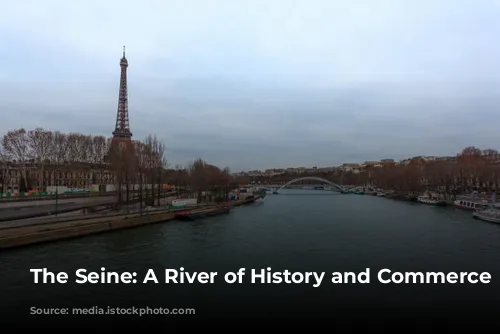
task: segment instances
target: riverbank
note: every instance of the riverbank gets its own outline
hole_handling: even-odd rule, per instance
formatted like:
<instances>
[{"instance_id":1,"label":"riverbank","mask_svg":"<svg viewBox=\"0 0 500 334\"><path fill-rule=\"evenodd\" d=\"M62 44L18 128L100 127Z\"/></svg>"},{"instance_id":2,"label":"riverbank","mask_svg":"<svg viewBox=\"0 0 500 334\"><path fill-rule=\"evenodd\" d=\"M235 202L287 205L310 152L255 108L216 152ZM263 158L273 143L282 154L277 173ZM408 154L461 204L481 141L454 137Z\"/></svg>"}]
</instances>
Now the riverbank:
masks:
<instances>
[{"instance_id":1,"label":"riverbank","mask_svg":"<svg viewBox=\"0 0 500 334\"><path fill-rule=\"evenodd\" d=\"M268 194L264 201L236 208L229 214L193 222L176 221L35 246L0 250L2 272L4 316L7 320L29 312L29 308L71 307L114 306L184 307L195 308L196 315L180 315L176 317L225 320L228 316L243 321L266 321L277 318L286 322L300 307L299 302L311 308L310 317L321 322L342 315L355 322L361 313L372 312L368 316L398 319L401 314L436 314L436 309L428 306L438 303L437 307L460 308L460 315L472 311L487 302L497 306L500 298L495 281L487 285L405 284L378 284L376 274L380 267L402 272L427 271L489 271L493 278L500 277L500 269L498 265L500 225L488 224L473 220L471 213L392 201L371 196L339 195L324 191L300 191L284 189L280 195ZM252 284L224 283L223 274L246 268L246 278L250 277L252 268L257 274L269 267L273 272L286 270L326 272L327 277L333 272L357 272L371 267L371 284L333 284L325 277L320 289L301 284ZM137 272L138 284L74 284L76 270L81 268L100 273L102 266L106 272ZM181 269L190 273L204 271L218 272L220 281L213 285L164 283L165 269ZM68 284L35 284L28 268L44 268L55 273L63 271L68 273ZM159 281L140 284L150 268L154 271ZM100 321L101 315L74 316L86 322ZM166 320L169 327L172 316L150 315L156 321ZM459 298L469 298L467 303L456 303ZM54 314L54 321L66 320ZM489 307L488 316L497 310ZM415 302L402 304L401 299ZM449 317L450 323L457 320Z\"/></svg>"},{"instance_id":2,"label":"riverbank","mask_svg":"<svg viewBox=\"0 0 500 334\"><path fill-rule=\"evenodd\" d=\"M176 219L175 214L180 211L189 211L186 209L171 210L165 209L146 212L128 214L118 213L114 215L109 214L101 216L97 216L60 219L28 222L27 224L20 226L13 226L0 229L0 249L10 248L66 239L80 237L123 229L137 227L145 225L167 222ZM257 196L255 199L234 201L229 204L233 207L250 204L261 197ZM217 210L217 205L210 205L205 208L211 210Z\"/></svg>"}]
</instances>

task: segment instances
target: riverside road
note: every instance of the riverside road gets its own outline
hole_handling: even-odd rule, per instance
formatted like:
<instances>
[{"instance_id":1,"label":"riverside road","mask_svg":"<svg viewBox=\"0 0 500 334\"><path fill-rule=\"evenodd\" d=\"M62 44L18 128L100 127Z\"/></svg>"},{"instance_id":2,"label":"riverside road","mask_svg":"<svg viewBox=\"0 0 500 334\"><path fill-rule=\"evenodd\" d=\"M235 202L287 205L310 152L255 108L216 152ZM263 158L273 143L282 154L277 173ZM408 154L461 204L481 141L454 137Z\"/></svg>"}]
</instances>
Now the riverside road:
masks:
<instances>
[{"instance_id":1,"label":"riverside road","mask_svg":"<svg viewBox=\"0 0 500 334\"><path fill-rule=\"evenodd\" d=\"M111 195L109 196L100 196L76 198L66 198L54 200L15 201L9 202L9 201L0 203L0 228L2 228L4 221L22 219L28 216L34 216L53 215L57 212L62 213L79 210L85 207L92 206L97 206L111 204L116 202L116 195ZM164 192L161 196L171 196L172 192Z\"/></svg>"},{"instance_id":2,"label":"riverside road","mask_svg":"<svg viewBox=\"0 0 500 334\"><path fill-rule=\"evenodd\" d=\"M0 210L4 209L21 208L48 206L55 206L56 202L58 205L66 203L70 203L84 205L88 204L91 205L95 203L98 204L104 202L108 202L111 200L116 200L116 196L111 195L109 196L90 197L72 198L59 198L57 201L55 199L43 200L21 201L12 201L0 202Z\"/></svg>"},{"instance_id":3,"label":"riverside road","mask_svg":"<svg viewBox=\"0 0 500 334\"><path fill-rule=\"evenodd\" d=\"M29 202L0 203L0 221L4 221L10 219L14 220L29 215L43 215L49 212L55 215L56 209L56 200L41 200L43 201ZM104 197L86 198L80 198L59 200L57 204L57 212L65 212L69 210L77 210L85 206L94 205L102 205L111 203L117 199L113 196L109 197L105 196ZM2 224L0 222L0 229Z\"/></svg>"},{"instance_id":4,"label":"riverside road","mask_svg":"<svg viewBox=\"0 0 500 334\"><path fill-rule=\"evenodd\" d=\"M196 309L196 317L157 317L151 320L161 322L211 320L321 320L341 320L354 322L410 319L424 322L430 317L449 322L477 316L483 324L497 320L500 300L500 225L474 220L471 213L450 207L436 207L410 202L400 202L376 196L336 195L331 192L284 189L278 196L271 194L251 205L234 208L229 214L195 221L175 221L75 239L8 250L0 253L2 272L0 285L5 319L14 314L28 314L30 307L137 307L141 306L174 308L187 307ZM487 272L492 276L489 284L399 284L378 282L376 274L384 269L394 272ZM259 280L251 284L251 270L258 272L325 272L328 277L334 272L364 273L368 267L373 275L370 283L333 283L326 278L319 287L304 283L264 283ZM137 284L75 284L75 272L80 268L96 272L107 271L137 273ZM167 269L189 272L218 272L214 284L167 284L160 275ZM65 284L34 284L31 268L47 268L51 272L67 272L70 280ZM242 283L229 284L223 280L226 272L238 273L241 268L246 268ZM142 283L150 268L158 274L159 283ZM106 317L85 317L84 322L103 321Z\"/></svg>"}]
</instances>

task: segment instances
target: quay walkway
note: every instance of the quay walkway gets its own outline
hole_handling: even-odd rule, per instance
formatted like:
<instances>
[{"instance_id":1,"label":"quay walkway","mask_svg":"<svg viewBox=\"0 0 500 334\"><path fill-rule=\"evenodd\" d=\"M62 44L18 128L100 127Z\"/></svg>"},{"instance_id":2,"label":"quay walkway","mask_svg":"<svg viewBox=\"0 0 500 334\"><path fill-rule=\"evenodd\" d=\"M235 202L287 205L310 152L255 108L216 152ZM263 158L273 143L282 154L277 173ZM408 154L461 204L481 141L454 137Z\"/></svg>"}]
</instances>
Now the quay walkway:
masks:
<instances>
[{"instance_id":1,"label":"quay walkway","mask_svg":"<svg viewBox=\"0 0 500 334\"><path fill-rule=\"evenodd\" d=\"M44 216L51 216L68 213L90 208L94 208L101 209L112 204L116 203L116 196L100 196L98 197L92 197L68 199L57 200L47 200L24 202L0 203L0 222L23 219L27 219ZM169 199L175 192L169 192L162 195ZM134 200L138 200L137 196Z\"/></svg>"},{"instance_id":2,"label":"quay walkway","mask_svg":"<svg viewBox=\"0 0 500 334\"><path fill-rule=\"evenodd\" d=\"M27 220L22 220L11 222L0 223L0 249L5 248L9 248L65 239L79 237L122 229L157 223L166 222L173 220L176 212L190 210L188 209L178 209L174 210L164 209L152 209L154 210L131 213L112 213L91 215L84 217L59 217L51 219L42 218ZM257 195L254 199L233 201L229 203L233 207L252 203L262 197ZM207 208L217 209L217 205L206 205Z\"/></svg>"}]
</instances>

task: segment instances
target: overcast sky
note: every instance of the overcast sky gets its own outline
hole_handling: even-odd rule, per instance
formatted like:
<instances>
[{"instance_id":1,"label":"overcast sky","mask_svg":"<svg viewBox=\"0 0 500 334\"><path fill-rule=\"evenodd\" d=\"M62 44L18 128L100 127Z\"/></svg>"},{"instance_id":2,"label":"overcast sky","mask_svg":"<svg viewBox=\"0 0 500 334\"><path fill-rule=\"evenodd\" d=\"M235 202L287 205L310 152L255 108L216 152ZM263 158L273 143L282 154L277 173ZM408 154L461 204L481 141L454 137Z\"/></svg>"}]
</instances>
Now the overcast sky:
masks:
<instances>
[{"instance_id":1,"label":"overcast sky","mask_svg":"<svg viewBox=\"0 0 500 334\"><path fill-rule=\"evenodd\" d=\"M454 155L467 145L500 149L500 0L246 0L117 1L113 0L3 0L0 15L0 132L22 127L110 135L115 125L122 47L126 45L128 62L129 104L131 128L135 139L142 139L149 133L157 134L166 144L170 164L186 164L199 156L221 167L228 166L234 171L280 167L327 166L387 158L397 159L419 155Z\"/></svg>"}]
</instances>

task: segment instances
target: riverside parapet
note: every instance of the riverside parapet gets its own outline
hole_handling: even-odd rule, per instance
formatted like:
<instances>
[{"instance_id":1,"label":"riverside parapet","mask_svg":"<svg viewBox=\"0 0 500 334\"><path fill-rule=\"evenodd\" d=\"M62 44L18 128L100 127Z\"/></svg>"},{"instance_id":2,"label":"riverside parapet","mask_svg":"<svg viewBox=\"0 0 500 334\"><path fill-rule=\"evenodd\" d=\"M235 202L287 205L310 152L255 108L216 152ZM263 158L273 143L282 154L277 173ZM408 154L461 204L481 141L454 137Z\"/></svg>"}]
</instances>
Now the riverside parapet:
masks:
<instances>
[{"instance_id":1,"label":"riverside parapet","mask_svg":"<svg viewBox=\"0 0 500 334\"><path fill-rule=\"evenodd\" d=\"M175 215L171 212L128 215L121 215L104 217L87 219L70 220L66 221L25 226L0 230L0 248L8 248L45 242L84 236L116 230L172 220Z\"/></svg>"},{"instance_id":2,"label":"riverside parapet","mask_svg":"<svg viewBox=\"0 0 500 334\"><path fill-rule=\"evenodd\" d=\"M145 213L123 214L109 215L105 216L88 218L69 218L65 220L57 219L51 220L38 224L33 224L16 227L11 227L0 229L0 247L2 249L60 240L79 237L129 228L158 223L167 222L175 219L175 213L180 210L160 210ZM234 201L230 204L234 207L254 202L256 198L249 200ZM213 206L213 210L217 210L217 206Z\"/></svg>"}]
</instances>

